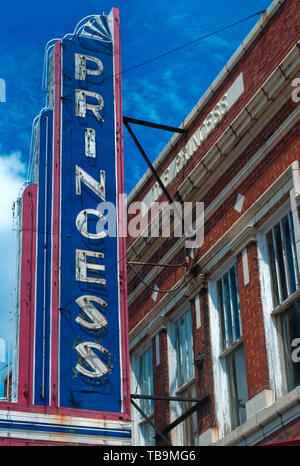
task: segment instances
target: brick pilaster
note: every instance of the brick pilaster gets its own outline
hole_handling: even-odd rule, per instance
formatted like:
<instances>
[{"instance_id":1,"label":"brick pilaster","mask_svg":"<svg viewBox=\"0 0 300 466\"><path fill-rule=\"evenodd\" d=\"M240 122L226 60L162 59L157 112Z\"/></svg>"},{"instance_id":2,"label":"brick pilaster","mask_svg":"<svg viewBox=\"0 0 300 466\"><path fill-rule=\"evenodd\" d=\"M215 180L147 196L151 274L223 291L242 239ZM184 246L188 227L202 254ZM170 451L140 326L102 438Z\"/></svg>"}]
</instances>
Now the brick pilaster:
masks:
<instances>
[{"instance_id":1,"label":"brick pilaster","mask_svg":"<svg viewBox=\"0 0 300 466\"><path fill-rule=\"evenodd\" d=\"M156 351L155 338L152 340L153 356L154 391L154 395L169 396L169 387L168 364L167 330L164 328L159 331L159 341L160 361L159 365L156 365ZM155 423L159 430L163 430L170 422L169 401L161 400L156 400L154 403ZM155 444L160 445L164 445L163 441L158 437Z\"/></svg>"},{"instance_id":2,"label":"brick pilaster","mask_svg":"<svg viewBox=\"0 0 300 466\"><path fill-rule=\"evenodd\" d=\"M269 375L265 335L261 297L261 291L259 277L259 272L256 242L252 241L246 246L247 250L247 255L249 275L249 283L244 284L244 278L242 260L242 254L240 253L237 258L238 280L240 303L245 359L248 387L248 397L250 399L264 389L269 389Z\"/></svg>"},{"instance_id":3,"label":"brick pilaster","mask_svg":"<svg viewBox=\"0 0 300 466\"><path fill-rule=\"evenodd\" d=\"M213 373L211 349L210 336L209 310L208 299L208 293L207 288L202 288L199 292L201 325L197 330L196 325L196 321L195 298L192 302L192 317L193 327L194 349L194 358L196 359L201 352L204 361L200 364L195 364L195 378L196 398L201 399L207 395L210 395L211 401L205 405L203 407L198 413L198 433L200 434L204 432L209 428L214 426L215 419L214 406L214 394Z\"/></svg>"}]
</instances>

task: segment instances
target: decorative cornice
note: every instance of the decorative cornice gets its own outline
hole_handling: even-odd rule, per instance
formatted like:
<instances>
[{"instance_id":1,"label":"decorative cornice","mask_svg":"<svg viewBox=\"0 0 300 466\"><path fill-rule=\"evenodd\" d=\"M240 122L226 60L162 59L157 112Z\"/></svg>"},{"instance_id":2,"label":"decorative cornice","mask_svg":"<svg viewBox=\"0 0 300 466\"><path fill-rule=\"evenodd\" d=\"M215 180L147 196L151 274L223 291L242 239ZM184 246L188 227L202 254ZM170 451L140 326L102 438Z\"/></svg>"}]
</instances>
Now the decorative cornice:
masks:
<instances>
[{"instance_id":1,"label":"decorative cornice","mask_svg":"<svg viewBox=\"0 0 300 466\"><path fill-rule=\"evenodd\" d=\"M198 271L198 275L193 275L193 271L190 272L189 276L191 277L190 281L186 284L185 289L185 295L189 300L193 299L196 294L202 289L207 289L208 284L207 281L207 276L204 274L199 272L199 268L197 264L194 271Z\"/></svg>"},{"instance_id":2,"label":"decorative cornice","mask_svg":"<svg viewBox=\"0 0 300 466\"><path fill-rule=\"evenodd\" d=\"M289 192L293 185L292 170L295 162L293 162L275 181L247 210L226 232L198 261L199 266L205 271L212 266L207 265L211 262L218 262L223 260L224 255L231 252L230 244L230 240L236 236L240 237L240 232L247 228L247 227L250 222L250 226L254 223L261 221L263 217L280 203L281 203L284 198L289 196ZM218 254L223 249L224 254Z\"/></svg>"},{"instance_id":3,"label":"decorative cornice","mask_svg":"<svg viewBox=\"0 0 300 466\"><path fill-rule=\"evenodd\" d=\"M279 110L290 98L290 82L300 68L300 57L297 43L268 78L231 124L227 128L217 141L208 151L204 157L193 169L178 188L178 192L183 200L192 202L203 198L206 193L211 187L212 182L216 182L224 173L224 164L228 164L228 157L230 153L230 164L234 162L262 129L274 116ZM255 154L241 173L235 178L234 183L227 186L211 205L205 211L205 219L207 220L232 192L237 185L248 175L249 166L256 165L274 145L284 136L286 123L290 126L290 117ZM129 258L133 259L133 249L139 254L145 255L145 245L141 238L137 238L128 249ZM147 246L147 254L153 253L152 249L157 247L153 244L150 251ZM296 110L293 114L294 125L297 121ZM282 75L280 69L284 69L288 80ZM230 130L234 127L234 133ZM205 168L202 163L205 162ZM128 278L130 279L130 272Z\"/></svg>"},{"instance_id":4,"label":"decorative cornice","mask_svg":"<svg viewBox=\"0 0 300 466\"><path fill-rule=\"evenodd\" d=\"M229 246L231 250L236 256L240 254L245 247L251 242L256 242L257 240L257 231L255 227L251 225L249 225L244 229L238 237L231 242Z\"/></svg>"},{"instance_id":5,"label":"decorative cornice","mask_svg":"<svg viewBox=\"0 0 300 466\"><path fill-rule=\"evenodd\" d=\"M157 334L162 330L167 328L167 324L168 320L166 317L167 316L159 316L157 319L157 320L150 325L148 326L148 330L147 332L148 336L154 337Z\"/></svg>"},{"instance_id":6,"label":"decorative cornice","mask_svg":"<svg viewBox=\"0 0 300 466\"><path fill-rule=\"evenodd\" d=\"M284 183L290 180L292 184L297 181L296 186L300 186L297 176L299 169L298 165L294 163L286 169L277 179L247 210L239 219L235 224L231 226L227 232L202 256L198 262L200 264L201 270L210 261L212 257L216 259L219 252L226 244L246 226L248 222L253 223L252 218L254 214L277 192L280 200L285 193L281 192ZM213 213L221 204L232 191L237 184L241 183L245 176L269 153L300 119L300 106L296 108L285 121L263 146L257 152L243 169L240 175L236 178L229 191L225 188L218 197L205 211L205 220L207 221ZM168 252L164 258L165 262L169 260L178 253L178 248L183 247L183 240L179 239L178 243L172 248L172 253ZM140 285L129 296L129 302L132 303L143 289ZM148 282L154 280L158 272L154 273L153 269L149 275L145 278ZM138 250L139 254L146 253L146 257L150 256L156 251L151 249L146 251ZM130 283L130 274L128 277ZM259 219L256 218L254 223Z\"/></svg>"},{"instance_id":7,"label":"decorative cornice","mask_svg":"<svg viewBox=\"0 0 300 466\"><path fill-rule=\"evenodd\" d=\"M194 277L191 270L187 276L187 282L184 287L174 294L170 293L164 296L151 310L129 333L130 347L131 351L143 338L155 336L161 329L166 327L169 317L171 318L173 311L178 311L185 303L194 298L197 293L202 289L207 287L207 278L204 274L198 273L198 269L196 265L193 272L198 274Z\"/></svg>"},{"instance_id":8,"label":"decorative cornice","mask_svg":"<svg viewBox=\"0 0 300 466\"><path fill-rule=\"evenodd\" d=\"M185 119L180 126L180 128L186 129L190 127L199 113L204 108L220 87L228 75L242 58L251 45L261 32L265 28L272 17L276 13L278 9L286 0L273 0L266 12L254 26L248 35L232 56L216 78L207 90L202 96L190 113ZM181 135L175 133L170 140L155 160L153 165L156 169L164 160L170 151L180 139ZM128 202L131 203L138 191L140 191L147 181L151 176L150 168L143 176L128 196Z\"/></svg>"},{"instance_id":9,"label":"decorative cornice","mask_svg":"<svg viewBox=\"0 0 300 466\"><path fill-rule=\"evenodd\" d=\"M87 37L105 42L112 43L112 37L111 32L109 26L107 22L107 16L96 15L90 19L82 25L76 27L74 33L76 35Z\"/></svg>"}]
</instances>

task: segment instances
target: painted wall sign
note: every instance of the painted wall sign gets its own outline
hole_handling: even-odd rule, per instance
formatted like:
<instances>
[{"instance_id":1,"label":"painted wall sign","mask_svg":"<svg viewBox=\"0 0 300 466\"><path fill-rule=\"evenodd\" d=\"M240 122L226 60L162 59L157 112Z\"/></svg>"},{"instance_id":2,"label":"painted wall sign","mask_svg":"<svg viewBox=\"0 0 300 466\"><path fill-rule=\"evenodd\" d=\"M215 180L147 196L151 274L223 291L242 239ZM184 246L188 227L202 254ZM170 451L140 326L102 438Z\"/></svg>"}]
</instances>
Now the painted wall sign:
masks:
<instances>
[{"instance_id":1,"label":"painted wall sign","mask_svg":"<svg viewBox=\"0 0 300 466\"><path fill-rule=\"evenodd\" d=\"M216 127L218 123L222 120L228 111L235 103L244 91L243 73L242 72L222 97L211 112L207 116L187 142L181 151L176 156L161 176L162 181L166 187L177 176L197 150ZM145 205L149 209L152 203L156 201L162 193L161 189L157 182L145 197L143 201Z\"/></svg>"},{"instance_id":2,"label":"painted wall sign","mask_svg":"<svg viewBox=\"0 0 300 466\"><path fill-rule=\"evenodd\" d=\"M75 427L79 429L71 442L93 443L130 444L130 407L126 272L126 238L99 230L98 220L104 220L98 206L105 202L114 203L117 213L117 232L126 218L124 190L119 14L118 9L113 9L108 16L95 16L78 25L74 34L70 34L53 44L48 63L48 107L37 117L34 128L33 183L26 188L23 197L23 240L18 382L18 396L13 408L16 413L15 429L19 431L18 438L30 434L32 438L41 439L49 432L63 442L65 433L70 440ZM26 425L20 421L19 411L31 413L42 413L41 423L34 423L30 414ZM7 425L0 421L0 438ZM97 429L91 419L97 419ZM0 411L0 420L6 416Z\"/></svg>"}]
</instances>

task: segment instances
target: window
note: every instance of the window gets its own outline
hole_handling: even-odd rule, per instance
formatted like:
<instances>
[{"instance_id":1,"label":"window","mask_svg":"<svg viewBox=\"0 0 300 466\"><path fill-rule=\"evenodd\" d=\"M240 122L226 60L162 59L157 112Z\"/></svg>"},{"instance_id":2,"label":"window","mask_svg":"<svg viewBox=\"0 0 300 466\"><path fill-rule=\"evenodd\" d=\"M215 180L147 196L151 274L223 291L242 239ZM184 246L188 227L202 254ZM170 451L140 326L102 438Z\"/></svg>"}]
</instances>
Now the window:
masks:
<instances>
[{"instance_id":1,"label":"window","mask_svg":"<svg viewBox=\"0 0 300 466\"><path fill-rule=\"evenodd\" d=\"M138 382L140 391L141 394L146 395L153 395L153 375L152 352L152 347L151 347L139 357L139 378ZM146 413L144 414L150 415L154 410L154 400L150 400L144 399L146 400L141 400L141 409Z\"/></svg>"},{"instance_id":2,"label":"window","mask_svg":"<svg viewBox=\"0 0 300 466\"><path fill-rule=\"evenodd\" d=\"M230 354L226 359L228 377L230 389L231 411L231 418L232 430L246 421L246 403L248 399L247 381L246 374L244 351L243 347L241 344L237 349Z\"/></svg>"},{"instance_id":3,"label":"window","mask_svg":"<svg viewBox=\"0 0 300 466\"><path fill-rule=\"evenodd\" d=\"M293 342L296 338L300 338L300 300L296 300L284 313L278 316L280 328L281 328L283 356L283 363L285 371L286 379L287 391L290 391L300 384L300 362L297 360L293 360L292 354L294 349Z\"/></svg>"},{"instance_id":4,"label":"window","mask_svg":"<svg viewBox=\"0 0 300 466\"><path fill-rule=\"evenodd\" d=\"M276 316L272 317L276 320L277 335L279 343L279 356L284 376L283 391L288 392L300 384L300 370L299 363L295 363L292 358L293 348L292 344L294 339L300 337L300 302L298 297L299 293L299 267L297 259L294 231L292 213L288 212L265 234L267 250L270 283L272 298L272 307Z\"/></svg>"},{"instance_id":5,"label":"window","mask_svg":"<svg viewBox=\"0 0 300 466\"><path fill-rule=\"evenodd\" d=\"M296 252L292 216L290 212L282 218L266 235L269 259L270 274L273 300L273 306L276 307L299 289L299 273Z\"/></svg>"},{"instance_id":6,"label":"window","mask_svg":"<svg viewBox=\"0 0 300 466\"><path fill-rule=\"evenodd\" d=\"M175 348L177 359L177 366L176 379L177 387L181 387L191 379L194 377L193 352L192 326L191 321L191 311L187 310L175 323Z\"/></svg>"},{"instance_id":7,"label":"window","mask_svg":"<svg viewBox=\"0 0 300 466\"><path fill-rule=\"evenodd\" d=\"M191 310L189 309L173 322L170 325L170 336L172 347L171 367L170 388L171 395L187 398L195 398L194 365L193 335L192 331ZM192 414L194 415L189 416L180 424L176 430L176 439L175 444L181 444L187 446L192 446L196 444L197 434L197 413ZM193 406L194 402L171 402L170 407L173 419L174 420Z\"/></svg>"},{"instance_id":8,"label":"window","mask_svg":"<svg viewBox=\"0 0 300 466\"><path fill-rule=\"evenodd\" d=\"M246 420L246 411L245 407L248 399L247 381L246 374L244 351L241 341L242 333L239 300L237 274L236 265L233 265L217 282L217 288L218 302L221 330L221 343L223 354L221 355L226 361L226 369L229 387L230 408L231 416L231 425L232 429L236 428Z\"/></svg>"},{"instance_id":9,"label":"window","mask_svg":"<svg viewBox=\"0 0 300 466\"><path fill-rule=\"evenodd\" d=\"M217 281L217 286L221 326L222 334L222 349L224 350L229 347L235 342L240 339L242 333L241 328L239 304L237 277L236 266L234 265L229 271L224 274L220 280Z\"/></svg>"},{"instance_id":10,"label":"window","mask_svg":"<svg viewBox=\"0 0 300 466\"><path fill-rule=\"evenodd\" d=\"M138 394L145 395L153 395L153 374L152 347L149 347L146 351L136 358L135 371L136 373L137 389ZM150 446L155 445L155 438L154 440L155 432L151 425L139 414L138 417L138 435L139 439L138 443L141 445ZM154 400L144 399L137 400L137 402L144 413L150 418L152 418L154 414Z\"/></svg>"},{"instance_id":11,"label":"window","mask_svg":"<svg viewBox=\"0 0 300 466\"><path fill-rule=\"evenodd\" d=\"M186 446L192 446L196 445L198 432L197 418L197 414L196 412L191 415L182 423L183 435L183 444ZM189 399L196 397L195 388L195 384L193 383L188 385L185 389L177 392L177 395ZM195 403L190 401L182 402L182 413L188 411Z\"/></svg>"}]
</instances>

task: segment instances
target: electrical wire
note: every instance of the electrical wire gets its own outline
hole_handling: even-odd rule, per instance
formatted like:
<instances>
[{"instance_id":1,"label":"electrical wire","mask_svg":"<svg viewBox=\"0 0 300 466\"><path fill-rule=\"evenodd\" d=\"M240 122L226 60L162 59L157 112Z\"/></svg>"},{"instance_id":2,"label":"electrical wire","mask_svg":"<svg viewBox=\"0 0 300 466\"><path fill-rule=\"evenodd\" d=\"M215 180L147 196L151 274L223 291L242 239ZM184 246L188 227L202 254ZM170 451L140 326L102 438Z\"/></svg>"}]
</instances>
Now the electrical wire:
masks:
<instances>
[{"instance_id":1,"label":"electrical wire","mask_svg":"<svg viewBox=\"0 0 300 466\"><path fill-rule=\"evenodd\" d=\"M127 262L127 263L142 283L148 288L154 292L159 293L166 294L179 291L182 286L184 281L186 277L186 271L187 267L185 265L185 267L182 279L180 281L174 288L167 290L160 290L156 288L154 288L147 284L144 279L143 279L139 273L133 266L131 262Z\"/></svg>"},{"instance_id":2,"label":"electrical wire","mask_svg":"<svg viewBox=\"0 0 300 466\"><path fill-rule=\"evenodd\" d=\"M123 70L116 74L106 77L102 82L112 79L143 66L158 60L178 51L183 49L212 36L229 29L250 19L254 17L262 14L266 12L266 10L262 10L248 16L235 22L221 28L212 32L206 34L202 36L191 41L187 42L182 45L146 60ZM64 98L70 97L75 94L75 92L73 92L62 97ZM87 85L87 89L91 88Z\"/></svg>"},{"instance_id":3,"label":"electrical wire","mask_svg":"<svg viewBox=\"0 0 300 466\"><path fill-rule=\"evenodd\" d=\"M120 74L131 71L137 68L153 62L162 58L194 44L200 41L210 37L214 35L229 29L250 19L266 12L266 10L262 10L242 19L221 28L184 44L154 57L146 60L138 64L124 70Z\"/></svg>"},{"instance_id":4,"label":"electrical wire","mask_svg":"<svg viewBox=\"0 0 300 466\"><path fill-rule=\"evenodd\" d=\"M257 12L237 21L212 32L204 35L191 41L187 42L182 45L175 48L169 50L159 55L153 57L137 64L131 67L125 69L119 73L108 78L105 78L105 80L111 79L119 75L133 70L160 59L194 44L219 33L229 29L250 19L256 16L263 14L267 10L263 10ZM186 275L186 267L185 269L183 278L177 286L171 290L158 290L154 288L147 284L138 271L134 268L132 264L128 262L128 264L133 271L140 280L151 290L160 293L167 293L171 292L178 291L183 282ZM83 20L81 20L76 27L72 36L80 32L83 26L78 27ZM127 254L118 260L115 266L121 261L125 259ZM74 94L74 92L70 94L63 97L65 98ZM30 174L32 167L29 167L29 174ZM35 122L34 120L33 127L34 127ZM47 45L51 42L50 40ZM88 19L88 17L83 19ZM68 35L64 36L67 37Z\"/></svg>"}]
</instances>

